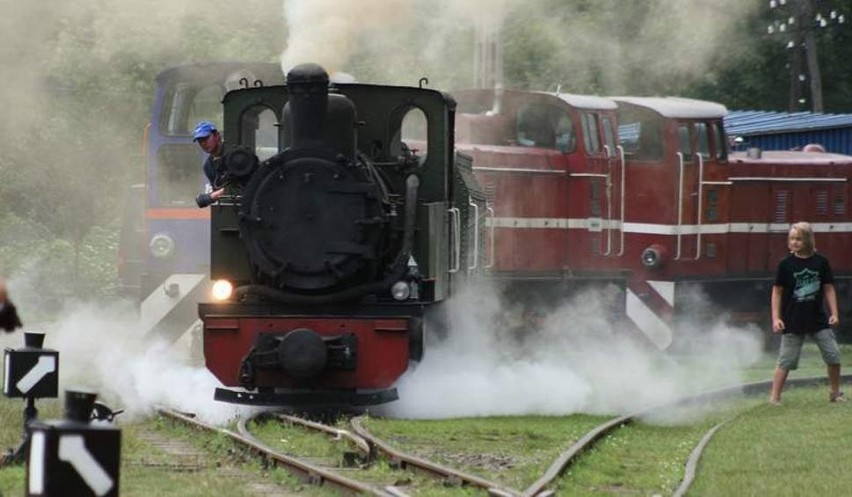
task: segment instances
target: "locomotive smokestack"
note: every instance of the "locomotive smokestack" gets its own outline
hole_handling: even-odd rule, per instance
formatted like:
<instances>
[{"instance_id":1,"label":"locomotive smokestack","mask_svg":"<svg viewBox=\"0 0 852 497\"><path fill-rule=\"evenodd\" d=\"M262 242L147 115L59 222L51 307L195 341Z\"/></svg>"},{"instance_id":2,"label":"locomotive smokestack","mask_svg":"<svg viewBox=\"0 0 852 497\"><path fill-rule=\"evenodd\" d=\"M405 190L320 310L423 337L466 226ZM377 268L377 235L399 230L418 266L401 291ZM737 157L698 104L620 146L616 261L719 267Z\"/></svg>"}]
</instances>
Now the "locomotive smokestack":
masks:
<instances>
[{"instance_id":1,"label":"locomotive smokestack","mask_svg":"<svg viewBox=\"0 0 852 497\"><path fill-rule=\"evenodd\" d=\"M329 78L327 73L320 65L308 63L296 66L287 75L287 83L290 95L289 105L291 114L290 130L291 136L290 144L291 148L302 148L320 145L324 140L324 124L328 102L328 92Z\"/></svg>"}]
</instances>

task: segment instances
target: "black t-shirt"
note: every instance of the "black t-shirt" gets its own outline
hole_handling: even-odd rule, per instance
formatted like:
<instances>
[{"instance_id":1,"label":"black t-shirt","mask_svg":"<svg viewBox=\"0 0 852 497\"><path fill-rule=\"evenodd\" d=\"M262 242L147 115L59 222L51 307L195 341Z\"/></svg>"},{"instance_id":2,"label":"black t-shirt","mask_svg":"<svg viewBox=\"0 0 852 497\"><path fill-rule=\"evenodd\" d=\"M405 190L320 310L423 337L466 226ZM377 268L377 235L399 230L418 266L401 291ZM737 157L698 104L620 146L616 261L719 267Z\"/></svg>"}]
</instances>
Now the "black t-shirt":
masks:
<instances>
[{"instance_id":1,"label":"black t-shirt","mask_svg":"<svg viewBox=\"0 0 852 497\"><path fill-rule=\"evenodd\" d=\"M803 258L791 254L779 263L774 284L783 287L781 307L781 316L785 324L785 333L812 333L828 327L828 321L824 305L824 285L833 283L833 275L828 260L820 254L816 253L809 257Z\"/></svg>"}]
</instances>

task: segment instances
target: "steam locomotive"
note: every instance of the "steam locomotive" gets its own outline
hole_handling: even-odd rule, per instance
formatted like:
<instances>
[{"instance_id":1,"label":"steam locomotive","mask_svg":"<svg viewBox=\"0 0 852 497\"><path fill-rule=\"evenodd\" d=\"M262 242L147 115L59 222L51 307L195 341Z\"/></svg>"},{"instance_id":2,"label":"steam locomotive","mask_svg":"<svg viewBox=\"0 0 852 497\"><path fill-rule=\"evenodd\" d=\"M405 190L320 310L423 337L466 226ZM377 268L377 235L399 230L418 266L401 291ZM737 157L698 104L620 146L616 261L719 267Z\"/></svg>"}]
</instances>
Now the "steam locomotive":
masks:
<instances>
[{"instance_id":1,"label":"steam locomotive","mask_svg":"<svg viewBox=\"0 0 852 497\"><path fill-rule=\"evenodd\" d=\"M211 208L211 273L214 300L199 304L207 368L228 388L216 389L216 400L253 405L360 405L384 403L398 398L393 384L423 353L424 333L444 322L442 304L460 283L481 268L484 195L473 177L470 160L456 153L453 142L455 103L451 96L430 89L347 84L329 86L328 74L318 65L304 64L289 71L285 86L264 86L261 82L226 94L223 102L225 149L220 173L228 177L227 195Z\"/></svg>"}]
</instances>

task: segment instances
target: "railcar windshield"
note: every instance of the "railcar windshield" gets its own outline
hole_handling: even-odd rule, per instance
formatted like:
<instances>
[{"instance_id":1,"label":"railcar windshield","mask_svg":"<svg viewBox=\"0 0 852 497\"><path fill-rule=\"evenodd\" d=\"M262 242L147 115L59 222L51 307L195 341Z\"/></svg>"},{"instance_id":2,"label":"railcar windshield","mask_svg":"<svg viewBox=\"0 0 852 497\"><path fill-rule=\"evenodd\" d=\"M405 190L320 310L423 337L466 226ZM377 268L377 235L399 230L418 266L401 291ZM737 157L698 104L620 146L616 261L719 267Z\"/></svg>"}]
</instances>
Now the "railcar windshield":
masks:
<instances>
[{"instance_id":1,"label":"railcar windshield","mask_svg":"<svg viewBox=\"0 0 852 497\"><path fill-rule=\"evenodd\" d=\"M171 136L188 135L195 124L200 121L204 120L218 123L222 123L222 114L221 101L225 91L224 87L219 84L200 86L196 84L187 82L182 82L170 87L163 101L161 131L162 135Z\"/></svg>"},{"instance_id":2,"label":"railcar windshield","mask_svg":"<svg viewBox=\"0 0 852 497\"><path fill-rule=\"evenodd\" d=\"M568 115L564 110L549 104L534 102L519 107L517 117L517 141L519 145L555 149L565 152L570 152L574 150L576 141L572 123Z\"/></svg>"},{"instance_id":3,"label":"railcar windshield","mask_svg":"<svg viewBox=\"0 0 852 497\"><path fill-rule=\"evenodd\" d=\"M662 138L662 119L652 112L638 108L626 108L623 104L618 110L618 132L619 142L626 154L636 160L657 161L661 160L663 155Z\"/></svg>"},{"instance_id":4,"label":"railcar windshield","mask_svg":"<svg viewBox=\"0 0 852 497\"><path fill-rule=\"evenodd\" d=\"M268 159L278 153L283 147L279 145L279 120L274 110L261 104L250 108L243 114L240 127L241 133L240 143L254 148L255 154L260 161Z\"/></svg>"},{"instance_id":5,"label":"railcar windshield","mask_svg":"<svg viewBox=\"0 0 852 497\"><path fill-rule=\"evenodd\" d=\"M568 110L554 102L550 96L544 97L527 93L504 92L498 105L495 105L493 92L470 91L458 93L459 108L456 117L456 142L483 145L517 145L528 147L555 149L567 154L576 150L576 132Z\"/></svg>"}]
</instances>

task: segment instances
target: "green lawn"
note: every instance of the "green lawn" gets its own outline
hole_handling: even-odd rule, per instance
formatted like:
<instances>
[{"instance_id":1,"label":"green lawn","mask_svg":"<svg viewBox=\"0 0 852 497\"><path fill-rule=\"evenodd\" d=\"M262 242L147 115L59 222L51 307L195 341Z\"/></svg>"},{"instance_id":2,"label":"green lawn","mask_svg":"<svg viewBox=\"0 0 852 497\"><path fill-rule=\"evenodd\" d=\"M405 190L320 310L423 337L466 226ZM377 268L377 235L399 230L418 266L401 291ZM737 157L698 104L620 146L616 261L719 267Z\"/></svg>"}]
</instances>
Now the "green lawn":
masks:
<instances>
[{"instance_id":1,"label":"green lawn","mask_svg":"<svg viewBox=\"0 0 852 497\"><path fill-rule=\"evenodd\" d=\"M728 421L709 444L691 495L845 495L852 486L852 472L845 471L846 462L852 459L852 447L844 441L852 437L852 403L829 404L826 387L789 389L780 407L769 406L764 395L706 406L700 414L686 412L675 425L669 415L667 424L640 423L617 430L558 481L560 494L595 495L628 494L643 495L668 494L678 485L686 458L707 430L719 421ZM605 418L577 415L565 417L523 416L425 421L369 419L368 428L393 444L439 462L502 481L505 485L521 489L533 482L560 451ZM256 463L239 463L229 442L154 419L122 426L121 495L126 496L148 496L188 497L214 495L249 496L241 480L223 475L220 467L236 465L251 475L265 473ZM174 472L171 468L182 463L181 458L164 452L140 440L140 433L154 429L178 436L212 454L210 462L195 470ZM0 448L13 447L20 441L23 401L0 397ZM24 494L25 467L0 468L0 491L4 495ZM825 376L825 369L815 345L806 344L799 369L790 377ZM328 489L307 488L277 469L264 476L301 495L328 495ZM769 355L743 373L745 381L770 381L776 357ZM260 434L274 445L296 443L295 433L285 435L270 427L261 427ZM60 418L61 406L55 399L38 402L42 418ZM331 455L323 442L316 447L318 457ZM373 476L392 477L387 468L375 468ZM424 495L450 495L455 490L423 491ZM850 357L851 346L842 346L845 357Z\"/></svg>"},{"instance_id":2,"label":"green lawn","mask_svg":"<svg viewBox=\"0 0 852 497\"><path fill-rule=\"evenodd\" d=\"M765 402L720 430L707 448L691 495L704 496L736 495L741 496L757 496L850 495L852 487L852 473L847 469L852 457L852 425L849 421L852 410L852 403L833 404L828 402L825 388L789 389L783 398L782 405L774 407Z\"/></svg>"}]
</instances>

